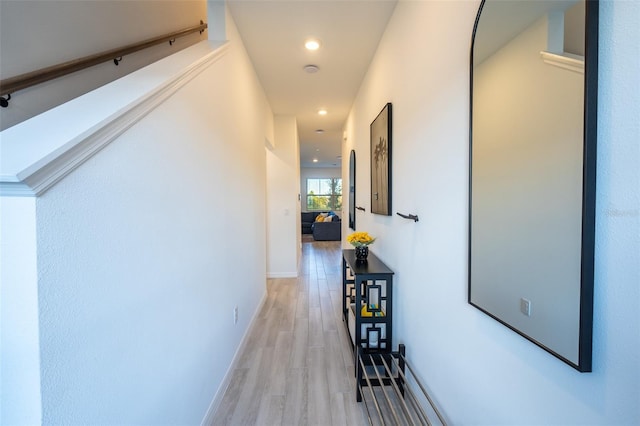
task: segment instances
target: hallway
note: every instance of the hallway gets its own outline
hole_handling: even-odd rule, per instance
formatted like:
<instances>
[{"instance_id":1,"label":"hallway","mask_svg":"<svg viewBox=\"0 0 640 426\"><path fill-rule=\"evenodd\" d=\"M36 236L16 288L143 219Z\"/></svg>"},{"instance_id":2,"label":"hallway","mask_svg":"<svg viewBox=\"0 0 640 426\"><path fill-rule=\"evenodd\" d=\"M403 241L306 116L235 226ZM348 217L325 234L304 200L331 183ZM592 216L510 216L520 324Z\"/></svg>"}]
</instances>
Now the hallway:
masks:
<instances>
[{"instance_id":1,"label":"hallway","mask_svg":"<svg viewBox=\"0 0 640 426\"><path fill-rule=\"evenodd\" d=\"M249 335L249 339L232 376L231 382L215 415L214 425L354 425L365 424L362 408L355 400L352 353L341 318L341 251L339 242L304 242L299 277L288 279L269 279L267 285L268 296Z\"/></svg>"}]
</instances>

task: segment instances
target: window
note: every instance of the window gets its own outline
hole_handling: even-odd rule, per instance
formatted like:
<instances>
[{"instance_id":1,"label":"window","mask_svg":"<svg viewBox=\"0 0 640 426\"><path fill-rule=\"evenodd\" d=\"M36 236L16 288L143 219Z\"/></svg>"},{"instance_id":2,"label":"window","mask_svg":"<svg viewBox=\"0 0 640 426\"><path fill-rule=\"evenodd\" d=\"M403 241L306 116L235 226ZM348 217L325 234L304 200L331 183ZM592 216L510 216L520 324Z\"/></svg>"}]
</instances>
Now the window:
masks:
<instances>
[{"instance_id":1,"label":"window","mask_svg":"<svg viewBox=\"0 0 640 426\"><path fill-rule=\"evenodd\" d=\"M309 178L307 181L307 210L321 210L319 211L341 210L342 206L342 178Z\"/></svg>"}]
</instances>

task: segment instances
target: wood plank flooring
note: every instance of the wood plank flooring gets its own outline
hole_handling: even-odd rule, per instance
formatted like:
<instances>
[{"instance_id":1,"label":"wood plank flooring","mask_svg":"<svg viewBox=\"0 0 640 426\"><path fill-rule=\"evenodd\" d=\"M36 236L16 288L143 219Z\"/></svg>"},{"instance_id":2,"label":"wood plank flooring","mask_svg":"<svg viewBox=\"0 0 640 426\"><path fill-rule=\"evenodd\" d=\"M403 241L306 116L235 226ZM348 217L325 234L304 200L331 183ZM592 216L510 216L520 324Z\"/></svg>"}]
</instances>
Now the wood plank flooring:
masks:
<instances>
[{"instance_id":1,"label":"wood plank flooring","mask_svg":"<svg viewBox=\"0 0 640 426\"><path fill-rule=\"evenodd\" d=\"M247 344L233 373L230 384L214 417L213 425L365 425L363 406L355 401L355 385L351 347L341 317L341 251L339 242L304 242L300 271L298 279L270 279L267 284L267 299L249 336Z\"/></svg>"}]
</instances>

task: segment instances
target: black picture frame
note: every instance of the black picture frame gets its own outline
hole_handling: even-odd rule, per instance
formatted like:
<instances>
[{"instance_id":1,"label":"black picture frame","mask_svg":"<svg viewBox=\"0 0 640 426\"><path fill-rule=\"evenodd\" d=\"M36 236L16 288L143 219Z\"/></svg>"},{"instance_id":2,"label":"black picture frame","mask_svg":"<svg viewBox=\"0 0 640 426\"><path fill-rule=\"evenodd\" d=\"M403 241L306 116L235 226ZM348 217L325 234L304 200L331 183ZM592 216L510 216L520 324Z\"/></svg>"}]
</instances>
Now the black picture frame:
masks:
<instances>
[{"instance_id":1,"label":"black picture frame","mask_svg":"<svg viewBox=\"0 0 640 426\"><path fill-rule=\"evenodd\" d=\"M356 227L356 155L355 150L351 150L350 154L349 167L349 213L348 224L349 228L355 231Z\"/></svg>"},{"instance_id":2,"label":"black picture frame","mask_svg":"<svg viewBox=\"0 0 640 426\"><path fill-rule=\"evenodd\" d=\"M391 190L392 176L391 172L392 156L392 103L387 103L370 125L371 175L371 213L390 216L392 211L392 206L391 202L392 198Z\"/></svg>"}]
</instances>

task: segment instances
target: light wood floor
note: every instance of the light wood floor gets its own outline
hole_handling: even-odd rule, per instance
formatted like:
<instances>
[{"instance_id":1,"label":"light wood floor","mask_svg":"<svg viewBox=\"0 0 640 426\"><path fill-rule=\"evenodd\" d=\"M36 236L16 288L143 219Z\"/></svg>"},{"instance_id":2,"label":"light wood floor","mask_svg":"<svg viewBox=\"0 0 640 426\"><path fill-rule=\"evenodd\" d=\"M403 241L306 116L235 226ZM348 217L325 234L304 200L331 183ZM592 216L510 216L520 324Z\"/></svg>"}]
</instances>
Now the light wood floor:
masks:
<instances>
[{"instance_id":1,"label":"light wood floor","mask_svg":"<svg viewBox=\"0 0 640 426\"><path fill-rule=\"evenodd\" d=\"M267 299L250 334L249 339L214 418L213 425L365 425L363 407L355 401L355 384L351 347L341 317L341 251L339 242L304 242L300 273L298 279L271 279L267 285Z\"/></svg>"}]
</instances>

